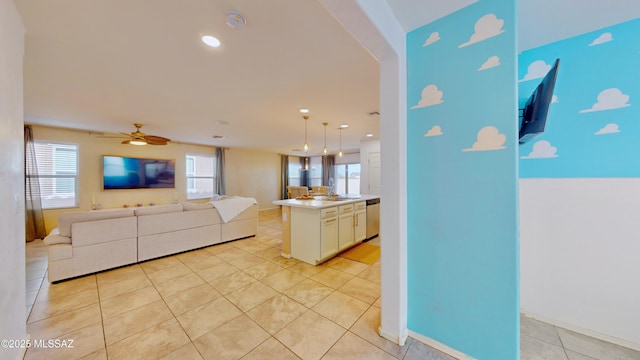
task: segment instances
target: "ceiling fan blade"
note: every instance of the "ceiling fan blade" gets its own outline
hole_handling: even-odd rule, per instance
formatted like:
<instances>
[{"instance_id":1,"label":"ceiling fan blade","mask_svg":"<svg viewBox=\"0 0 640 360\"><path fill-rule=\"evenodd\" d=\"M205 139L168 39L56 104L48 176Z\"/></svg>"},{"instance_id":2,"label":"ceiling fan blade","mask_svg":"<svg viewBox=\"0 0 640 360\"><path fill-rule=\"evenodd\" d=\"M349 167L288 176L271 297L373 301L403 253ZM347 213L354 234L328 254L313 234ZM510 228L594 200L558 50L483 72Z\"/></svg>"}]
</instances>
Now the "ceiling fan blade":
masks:
<instances>
[{"instance_id":1,"label":"ceiling fan blade","mask_svg":"<svg viewBox=\"0 0 640 360\"><path fill-rule=\"evenodd\" d=\"M147 135L143 138L148 142L163 142L165 143L171 141L170 139L159 136L151 135Z\"/></svg>"},{"instance_id":2,"label":"ceiling fan blade","mask_svg":"<svg viewBox=\"0 0 640 360\"><path fill-rule=\"evenodd\" d=\"M130 140L125 140L120 143L122 144L129 144L130 142Z\"/></svg>"}]
</instances>

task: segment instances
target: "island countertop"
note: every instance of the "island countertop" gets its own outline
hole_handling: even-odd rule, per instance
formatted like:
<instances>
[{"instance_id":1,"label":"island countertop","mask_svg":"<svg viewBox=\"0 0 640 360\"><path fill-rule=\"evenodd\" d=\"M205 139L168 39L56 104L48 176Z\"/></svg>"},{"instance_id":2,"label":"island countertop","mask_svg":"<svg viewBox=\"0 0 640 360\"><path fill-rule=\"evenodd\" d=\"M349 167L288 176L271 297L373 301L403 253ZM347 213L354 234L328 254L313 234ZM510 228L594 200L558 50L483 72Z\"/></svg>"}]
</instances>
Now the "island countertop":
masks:
<instances>
[{"instance_id":1,"label":"island countertop","mask_svg":"<svg viewBox=\"0 0 640 360\"><path fill-rule=\"evenodd\" d=\"M377 195L350 195L348 194L339 196L337 200L327 200L325 196L315 196L314 198L306 199L296 199L278 200L271 202L275 205L304 208L316 209L320 209L343 205L350 204L362 201L377 199L381 196Z\"/></svg>"}]
</instances>

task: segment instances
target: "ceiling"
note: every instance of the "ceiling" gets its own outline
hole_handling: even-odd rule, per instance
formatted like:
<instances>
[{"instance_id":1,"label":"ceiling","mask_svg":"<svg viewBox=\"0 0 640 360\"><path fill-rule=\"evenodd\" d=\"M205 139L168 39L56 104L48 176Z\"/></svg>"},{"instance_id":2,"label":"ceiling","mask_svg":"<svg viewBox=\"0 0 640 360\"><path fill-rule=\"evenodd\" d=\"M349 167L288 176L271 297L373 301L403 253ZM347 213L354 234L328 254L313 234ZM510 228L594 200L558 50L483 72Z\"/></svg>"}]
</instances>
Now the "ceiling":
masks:
<instances>
[{"instance_id":1,"label":"ceiling","mask_svg":"<svg viewBox=\"0 0 640 360\"><path fill-rule=\"evenodd\" d=\"M187 2L165 0L107 1L86 1L14 0L23 18L26 30L26 48L24 76L26 122L108 133L134 132L133 123L144 123L143 132L166 137L179 142L258 149L272 152L302 155L305 127L300 108L309 108L308 133L311 154L319 154L324 144L323 122L327 122L327 145L333 154L339 149L338 125L348 124L342 135L342 149L356 151L367 133L379 137L379 116L369 114L379 110L379 86L378 63L326 10L318 1L274 0L191 0ZM640 1L631 0L520 0L519 5L519 44L521 49L531 48L640 16ZM405 31L409 31L468 5L476 0L425 1L421 0L386 0ZM247 25L236 31L225 24L225 12L236 9L246 17ZM199 40L205 34L217 36L223 45L210 49ZM219 134L225 139L213 139Z\"/></svg>"}]
</instances>

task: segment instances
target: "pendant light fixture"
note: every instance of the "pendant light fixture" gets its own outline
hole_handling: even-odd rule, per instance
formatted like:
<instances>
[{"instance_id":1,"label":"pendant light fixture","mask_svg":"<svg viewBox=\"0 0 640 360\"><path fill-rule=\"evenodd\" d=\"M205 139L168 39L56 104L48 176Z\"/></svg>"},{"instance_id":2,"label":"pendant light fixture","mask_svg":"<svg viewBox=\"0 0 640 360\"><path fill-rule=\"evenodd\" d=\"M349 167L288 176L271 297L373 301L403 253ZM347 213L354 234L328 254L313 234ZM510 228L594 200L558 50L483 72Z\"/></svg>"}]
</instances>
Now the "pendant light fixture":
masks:
<instances>
[{"instance_id":1,"label":"pendant light fixture","mask_svg":"<svg viewBox=\"0 0 640 360\"><path fill-rule=\"evenodd\" d=\"M343 128L341 127L339 128L338 128L340 136L340 146L338 154L339 157L342 157L343 155L343 151L341 145L342 132Z\"/></svg>"},{"instance_id":2,"label":"pendant light fixture","mask_svg":"<svg viewBox=\"0 0 640 360\"><path fill-rule=\"evenodd\" d=\"M309 150L309 146L307 140L307 121L309 117L310 116L305 115L303 117L305 121L305 136L303 148L304 152L308 152Z\"/></svg>"},{"instance_id":3,"label":"pendant light fixture","mask_svg":"<svg viewBox=\"0 0 640 360\"><path fill-rule=\"evenodd\" d=\"M328 153L328 149L326 143L326 131L328 123L327 122L323 122L324 130L324 145L323 152L322 150L323 155L327 155Z\"/></svg>"}]
</instances>

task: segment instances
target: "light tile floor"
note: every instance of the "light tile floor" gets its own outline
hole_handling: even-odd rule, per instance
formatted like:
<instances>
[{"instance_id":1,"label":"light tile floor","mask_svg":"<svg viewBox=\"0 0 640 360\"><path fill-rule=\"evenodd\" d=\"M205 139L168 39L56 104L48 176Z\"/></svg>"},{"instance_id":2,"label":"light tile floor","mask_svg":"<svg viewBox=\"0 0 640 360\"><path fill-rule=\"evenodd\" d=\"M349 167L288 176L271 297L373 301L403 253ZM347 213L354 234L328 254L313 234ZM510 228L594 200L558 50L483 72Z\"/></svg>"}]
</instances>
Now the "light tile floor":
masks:
<instances>
[{"instance_id":1,"label":"light tile floor","mask_svg":"<svg viewBox=\"0 0 640 360\"><path fill-rule=\"evenodd\" d=\"M280 258L281 228L279 211L262 211L259 218L258 236L150 261L50 285L46 278L46 246L38 240L27 244L27 329L33 339L73 339L73 349L29 349L24 359L317 359L418 359L449 360L453 358L410 338L403 348L377 336L380 315L380 264L367 265L338 257L316 267L295 260ZM521 317L522 359L640 359L640 353L527 318ZM379 238L369 242L379 245Z\"/></svg>"}]
</instances>

